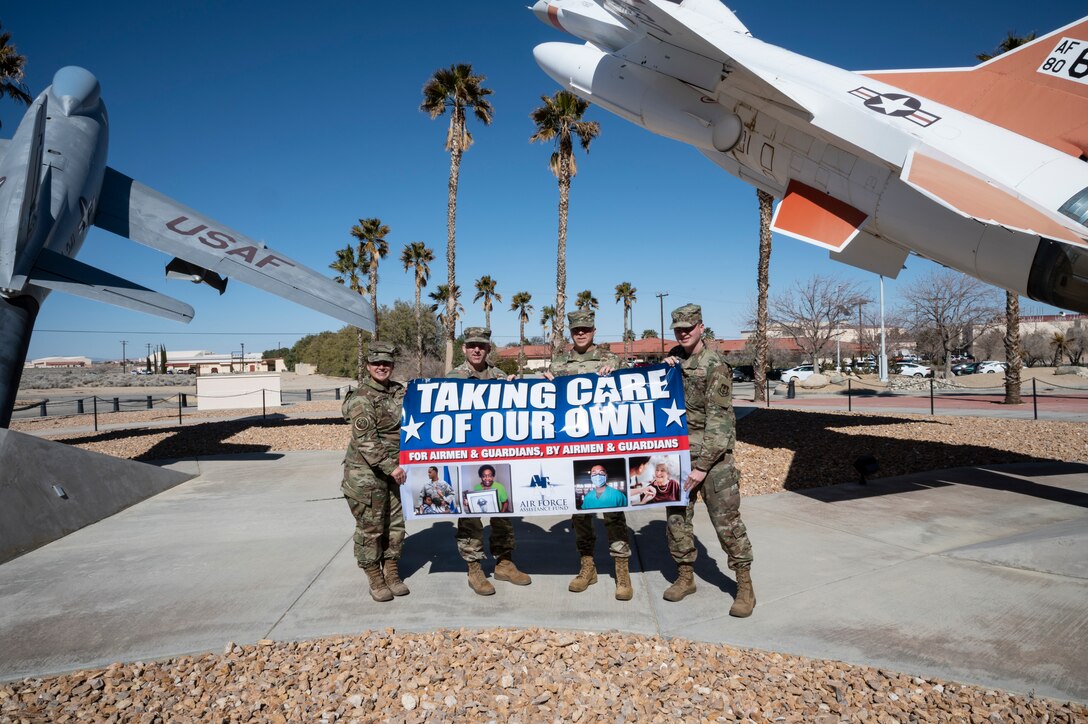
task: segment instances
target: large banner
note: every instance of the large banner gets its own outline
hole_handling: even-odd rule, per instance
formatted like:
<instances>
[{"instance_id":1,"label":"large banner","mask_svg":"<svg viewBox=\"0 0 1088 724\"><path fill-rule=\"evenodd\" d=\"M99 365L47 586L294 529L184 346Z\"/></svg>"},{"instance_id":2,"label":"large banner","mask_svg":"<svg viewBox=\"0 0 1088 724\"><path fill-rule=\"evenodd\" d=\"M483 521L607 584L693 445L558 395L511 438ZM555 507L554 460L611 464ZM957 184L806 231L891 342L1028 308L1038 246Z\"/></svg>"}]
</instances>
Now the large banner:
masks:
<instances>
[{"instance_id":1,"label":"large banner","mask_svg":"<svg viewBox=\"0 0 1088 724\"><path fill-rule=\"evenodd\" d=\"M403 405L400 463L408 472L400 493L406 518L559 515L687 504L687 494L679 483L690 473L690 458L680 369L660 365L619 371L606 376L588 374L546 379L496 380L422 379L410 381Z\"/></svg>"}]
</instances>

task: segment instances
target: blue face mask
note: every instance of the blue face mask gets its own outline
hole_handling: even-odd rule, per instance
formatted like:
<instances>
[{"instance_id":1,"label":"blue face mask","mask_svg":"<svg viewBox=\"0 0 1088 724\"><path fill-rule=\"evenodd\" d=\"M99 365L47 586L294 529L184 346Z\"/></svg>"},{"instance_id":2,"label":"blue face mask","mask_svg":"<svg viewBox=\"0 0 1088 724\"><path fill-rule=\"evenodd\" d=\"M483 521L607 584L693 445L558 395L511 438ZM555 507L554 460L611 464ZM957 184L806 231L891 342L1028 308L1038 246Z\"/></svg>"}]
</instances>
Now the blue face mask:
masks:
<instances>
[{"instance_id":1,"label":"blue face mask","mask_svg":"<svg viewBox=\"0 0 1088 724\"><path fill-rule=\"evenodd\" d=\"M591 474L591 480L594 485L598 487L605 485L607 480L607 476L603 474Z\"/></svg>"}]
</instances>

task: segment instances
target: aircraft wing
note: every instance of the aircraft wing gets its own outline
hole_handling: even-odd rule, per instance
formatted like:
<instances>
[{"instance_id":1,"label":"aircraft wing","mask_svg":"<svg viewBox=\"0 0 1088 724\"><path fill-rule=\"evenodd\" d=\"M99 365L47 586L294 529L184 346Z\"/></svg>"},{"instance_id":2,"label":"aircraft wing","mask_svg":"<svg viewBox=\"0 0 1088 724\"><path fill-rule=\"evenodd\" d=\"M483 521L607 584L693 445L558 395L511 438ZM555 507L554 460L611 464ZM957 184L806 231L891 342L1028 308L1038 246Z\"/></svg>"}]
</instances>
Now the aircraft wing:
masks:
<instances>
[{"instance_id":1,"label":"aircraft wing","mask_svg":"<svg viewBox=\"0 0 1088 724\"><path fill-rule=\"evenodd\" d=\"M161 294L109 273L47 249L43 249L38 253L35 266L29 276L29 282L38 286L87 298L186 323L192 320L195 311L188 304Z\"/></svg>"},{"instance_id":2,"label":"aircraft wing","mask_svg":"<svg viewBox=\"0 0 1088 724\"><path fill-rule=\"evenodd\" d=\"M363 329L374 331L374 320L370 307L362 296L268 247L222 225L115 170L106 168L94 225L226 277L234 278Z\"/></svg>"},{"instance_id":3,"label":"aircraft wing","mask_svg":"<svg viewBox=\"0 0 1088 724\"><path fill-rule=\"evenodd\" d=\"M711 91L724 76L730 86L791 111L807 120L814 118L811 110L772 73L759 71L760 64L750 57L744 45L761 42L739 32L735 25L728 25L700 13L664 0L613 0L607 6L623 18L625 23L636 26L648 36L682 51L679 55L666 47L656 51L652 42L640 40L616 52L618 56L677 78L694 86ZM718 76L710 86L706 71L706 58L717 64ZM725 42L735 38L737 42Z\"/></svg>"}]
</instances>

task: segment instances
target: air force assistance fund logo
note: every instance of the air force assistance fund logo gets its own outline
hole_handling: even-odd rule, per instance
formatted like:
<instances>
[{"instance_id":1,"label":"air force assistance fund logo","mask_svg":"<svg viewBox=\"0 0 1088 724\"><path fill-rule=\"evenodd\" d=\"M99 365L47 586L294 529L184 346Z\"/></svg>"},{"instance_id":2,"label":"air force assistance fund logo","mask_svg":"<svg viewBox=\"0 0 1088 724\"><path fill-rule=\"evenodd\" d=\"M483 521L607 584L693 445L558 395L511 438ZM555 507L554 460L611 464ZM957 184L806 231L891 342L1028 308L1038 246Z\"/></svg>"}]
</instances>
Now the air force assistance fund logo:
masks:
<instances>
[{"instance_id":1,"label":"air force assistance fund logo","mask_svg":"<svg viewBox=\"0 0 1088 724\"><path fill-rule=\"evenodd\" d=\"M890 116L901 117L923 127L927 127L938 121L940 117L921 110L922 103L919 99L899 93L882 93L862 87L849 92L855 96L864 100L865 107L872 111Z\"/></svg>"}]
</instances>

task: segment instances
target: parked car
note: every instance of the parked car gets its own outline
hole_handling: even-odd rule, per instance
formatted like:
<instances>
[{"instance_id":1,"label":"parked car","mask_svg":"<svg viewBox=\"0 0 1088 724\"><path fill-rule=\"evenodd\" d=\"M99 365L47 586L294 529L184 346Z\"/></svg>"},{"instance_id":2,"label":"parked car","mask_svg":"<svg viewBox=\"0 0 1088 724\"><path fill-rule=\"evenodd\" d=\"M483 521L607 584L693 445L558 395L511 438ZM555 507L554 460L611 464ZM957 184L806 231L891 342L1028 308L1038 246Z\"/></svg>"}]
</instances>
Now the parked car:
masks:
<instances>
[{"instance_id":1,"label":"parked car","mask_svg":"<svg viewBox=\"0 0 1088 724\"><path fill-rule=\"evenodd\" d=\"M734 382L749 382L754 380L754 366L750 365L738 365L732 369L732 378Z\"/></svg>"},{"instance_id":2,"label":"parked car","mask_svg":"<svg viewBox=\"0 0 1088 724\"><path fill-rule=\"evenodd\" d=\"M931 368L927 366L919 364L907 362L901 362L896 365L897 373L904 376L917 377L931 377L933 373Z\"/></svg>"},{"instance_id":3,"label":"parked car","mask_svg":"<svg viewBox=\"0 0 1088 724\"><path fill-rule=\"evenodd\" d=\"M792 380L803 381L815 373L813 365L809 364L804 364L783 371L780 378L782 382L787 384Z\"/></svg>"},{"instance_id":4,"label":"parked car","mask_svg":"<svg viewBox=\"0 0 1088 724\"><path fill-rule=\"evenodd\" d=\"M951 367L951 371L956 375L976 374L977 368L983 363L977 362L965 362L963 363L956 364Z\"/></svg>"},{"instance_id":5,"label":"parked car","mask_svg":"<svg viewBox=\"0 0 1088 724\"><path fill-rule=\"evenodd\" d=\"M984 361L979 364L975 372L977 374L981 374L986 373L991 374L1000 373L1004 374L1007 370L1008 366L1006 362L998 361Z\"/></svg>"}]
</instances>

